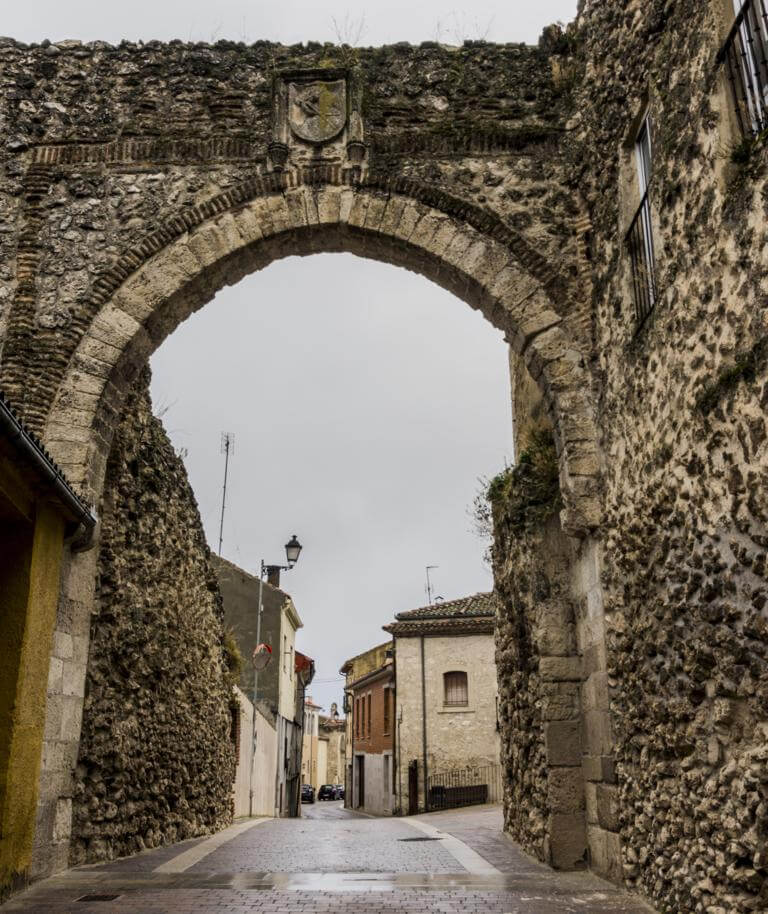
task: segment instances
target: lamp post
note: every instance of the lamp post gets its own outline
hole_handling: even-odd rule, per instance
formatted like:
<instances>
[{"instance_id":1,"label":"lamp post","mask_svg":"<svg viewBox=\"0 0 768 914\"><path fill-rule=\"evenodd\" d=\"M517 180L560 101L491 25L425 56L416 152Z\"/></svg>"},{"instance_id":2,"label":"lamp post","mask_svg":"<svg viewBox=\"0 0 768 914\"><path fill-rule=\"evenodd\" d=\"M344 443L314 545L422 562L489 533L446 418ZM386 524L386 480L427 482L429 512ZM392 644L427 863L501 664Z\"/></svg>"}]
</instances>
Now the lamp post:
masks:
<instances>
[{"instance_id":1,"label":"lamp post","mask_svg":"<svg viewBox=\"0 0 768 914\"><path fill-rule=\"evenodd\" d=\"M292 569L295 565L303 548L294 533L285 546L287 565L267 565L262 558L260 565L256 636L256 648L261 644L261 623L263 611L263 590L264 576L272 570L277 571L287 571ZM259 667L254 663L253 706L253 756L250 774L250 815L253 816L253 787L257 733L257 711L258 681Z\"/></svg>"}]
</instances>

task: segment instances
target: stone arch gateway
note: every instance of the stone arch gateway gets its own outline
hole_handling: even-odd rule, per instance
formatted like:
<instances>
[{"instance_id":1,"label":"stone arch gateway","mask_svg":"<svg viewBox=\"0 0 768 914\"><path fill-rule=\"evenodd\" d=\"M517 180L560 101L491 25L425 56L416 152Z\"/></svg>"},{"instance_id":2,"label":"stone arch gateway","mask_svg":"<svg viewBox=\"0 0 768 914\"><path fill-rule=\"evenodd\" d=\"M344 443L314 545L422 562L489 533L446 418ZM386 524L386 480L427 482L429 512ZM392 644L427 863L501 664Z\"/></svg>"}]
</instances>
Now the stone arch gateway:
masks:
<instances>
[{"instance_id":1,"label":"stone arch gateway","mask_svg":"<svg viewBox=\"0 0 768 914\"><path fill-rule=\"evenodd\" d=\"M591 374L589 370L591 289L583 242L590 225L567 178L565 111L560 69L542 50L518 45L406 46L351 52L345 48L166 44L106 46L71 43L30 47L3 42L4 70L18 85L4 112L10 139L0 154L5 169L0 196L12 230L0 236L0 372L4 391L74 485L94 504L99 505L111 440L132 382L150 355L183 319L212 299L218 289L284 256L342 250L416 271L458 295L502 331L540 389L556 433L565 530L589 552L600 523L600 465ZM66 554L60 608L81 641L75 656L57 657L66 672L65 704L49 696L33 875L67 865L72 772L77 756L89 619L94 597L96 550Z\"/></svg>"}]
</instances>

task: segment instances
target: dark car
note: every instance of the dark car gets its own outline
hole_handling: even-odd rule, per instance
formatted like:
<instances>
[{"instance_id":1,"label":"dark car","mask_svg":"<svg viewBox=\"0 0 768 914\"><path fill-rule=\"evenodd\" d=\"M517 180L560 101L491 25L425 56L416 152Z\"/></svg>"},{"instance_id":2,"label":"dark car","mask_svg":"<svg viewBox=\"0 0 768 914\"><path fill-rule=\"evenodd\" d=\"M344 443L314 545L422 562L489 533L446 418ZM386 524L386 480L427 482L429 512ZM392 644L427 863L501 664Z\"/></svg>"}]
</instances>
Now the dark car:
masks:
<instances>
[{"instance_id":1,"label":"dark car","mask_svg":"<svg viewBox=\"0 0 768 914\"><path fill-rule=\"evenodd\" d=\"M343 784L336 784L336 799L345 799L345 788Z\"/></svg>"},{"instance_id":2,"label":"dark car","mask_svg":"<svg viewBox=\"0 0 768 914\"><path fill-rule=\"evenodd\" d=\"M311 785L305 784L301 788L301 802L315 803L315 793L314 789Z\"/></svg>"},{"instance_id":3,"label":"dark car","mask_svg":"<svg viewBox=\"0 0 768 914\"><path fill-rule=\"evenodd\" d=\"M335 785L329 784L325 784L320 787L317 796L317 800L333 800L337 799L337 789Z\"/></svg>"}]
</instances>

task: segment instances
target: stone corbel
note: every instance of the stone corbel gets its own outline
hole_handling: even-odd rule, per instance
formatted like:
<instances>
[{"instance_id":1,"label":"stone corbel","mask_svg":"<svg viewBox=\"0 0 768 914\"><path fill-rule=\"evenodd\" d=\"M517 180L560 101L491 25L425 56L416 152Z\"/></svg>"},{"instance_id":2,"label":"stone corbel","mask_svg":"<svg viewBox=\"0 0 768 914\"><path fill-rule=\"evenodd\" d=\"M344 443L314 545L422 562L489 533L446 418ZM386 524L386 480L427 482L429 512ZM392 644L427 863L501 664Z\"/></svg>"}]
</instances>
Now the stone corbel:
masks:
<instances>
[{"instance_id":1,"label":"stone corbel","mask_svg":"<svg viewBox=\"0 0 768 914\"><path fill-rule=\"evenodd\" d=\"M364 135L362 115L362 84L361 73L357 67L349 71L347 82L348 115L347 138L347 155L350 162L353 166L362 166L366 157L367 147L364 141Z\"/></svg>"}]
</instances>

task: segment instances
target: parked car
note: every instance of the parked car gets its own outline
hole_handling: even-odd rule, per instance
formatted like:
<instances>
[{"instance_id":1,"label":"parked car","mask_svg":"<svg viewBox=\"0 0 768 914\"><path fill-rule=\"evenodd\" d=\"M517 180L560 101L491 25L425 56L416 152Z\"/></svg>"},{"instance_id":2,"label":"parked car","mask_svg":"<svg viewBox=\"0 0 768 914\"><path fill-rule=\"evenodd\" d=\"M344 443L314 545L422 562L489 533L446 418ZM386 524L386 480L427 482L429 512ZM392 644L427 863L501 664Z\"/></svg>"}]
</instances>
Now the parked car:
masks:
<instances>
[{"instance_id":1,"label":"parked car","mask_svg":"<svg viewBox=\"0 0 768 914\"><path fill-rule=\"evenodd\" d=\"M320 787L317 796L317 800L333 800L337 799L337 789L335 785L329 784L325 784Z\"/></svg>"},{"instance_id":2,"label":"parked car","mask_svg":"<svg viewBox=\"0 0 768 914\"><path fill-rule=\"evenodd\" d=\"M345 788L343 784L336 784L336 798L344 800L345 796Z\"/></svg>"},{"instance_id":3,"label":"parked car","mask_svg":"<svg viewBox=\"0 0 768 914\"><path fill-rule=\"evenodd\" d=\"M301 788L301 802L304 803L304 802L313 803L315 802L315 793L314 789L311 785L305 784Z\"/></svg>"}]
</instances>

